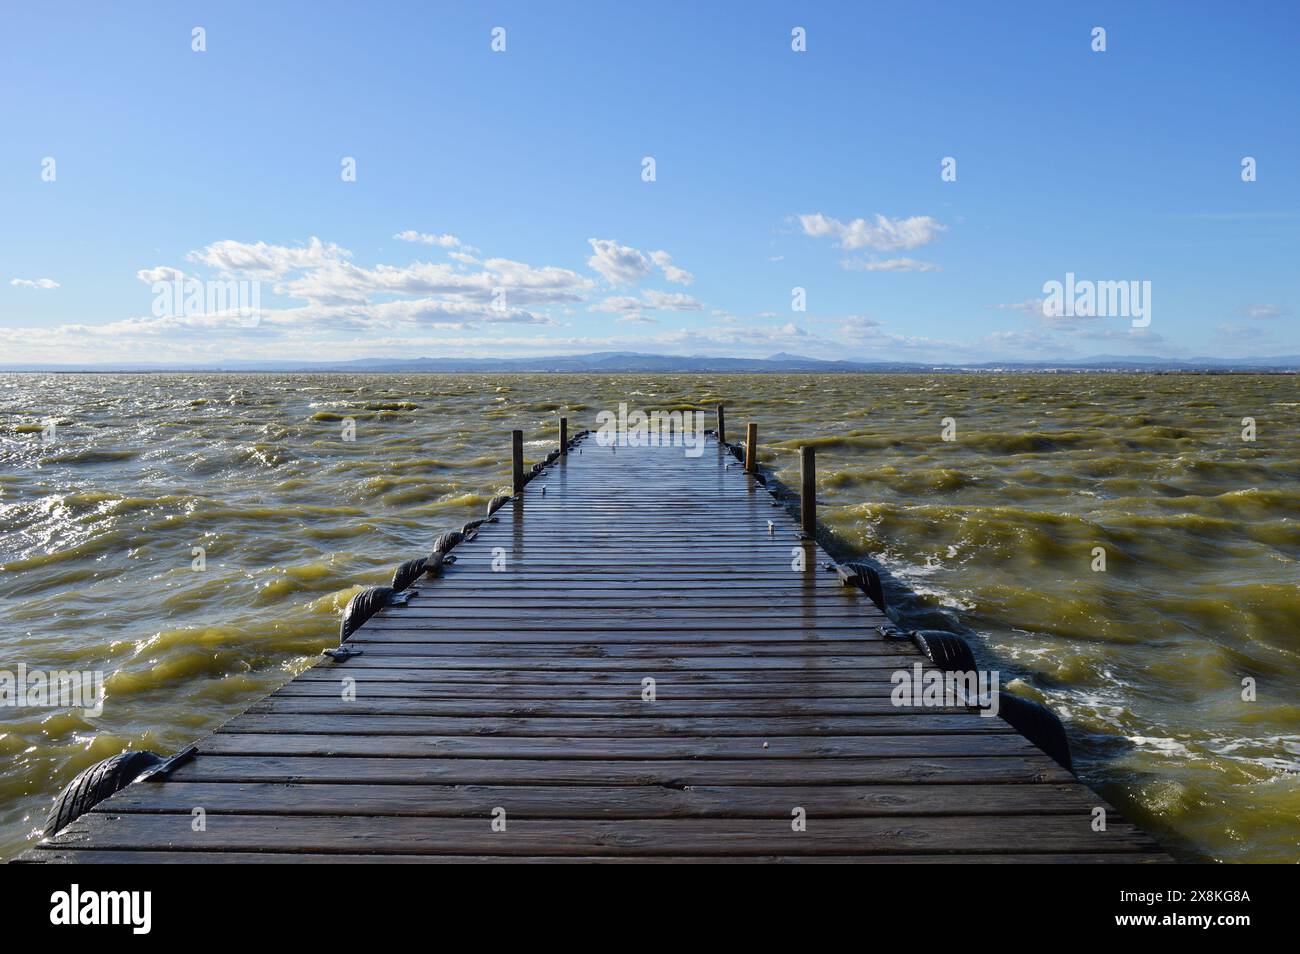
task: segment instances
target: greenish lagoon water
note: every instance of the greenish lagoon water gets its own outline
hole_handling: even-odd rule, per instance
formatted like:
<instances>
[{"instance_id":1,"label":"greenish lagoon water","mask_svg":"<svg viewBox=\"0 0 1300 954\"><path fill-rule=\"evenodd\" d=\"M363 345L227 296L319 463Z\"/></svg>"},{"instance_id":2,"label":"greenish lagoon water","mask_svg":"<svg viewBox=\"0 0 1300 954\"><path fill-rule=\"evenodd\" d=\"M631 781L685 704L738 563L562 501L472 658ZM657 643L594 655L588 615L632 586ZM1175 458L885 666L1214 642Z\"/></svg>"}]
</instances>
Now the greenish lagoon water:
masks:
<instances>
[{"instance_id":1,"label":"greenish lagoon water","mask_svg":"<svg viewBox=\"0 0 1300 954\"><path fill-rule=\"evenodd\" d=\"M338 614L359 586L386 583L395 562L426 550L436 534L480 515L492 492L508 483L509 429L524 428L532 460L555 442L561 413L576 431L621 402L647 410L728 407L731 430L759 421L762 463L795 487L800 443L818 446L820 514L836 554L874 557L887 571L890 596L908 623L966 633L984 664L1000 667L1012 690L1048 703L1066 722L1080 776L1181 856L1236 861L1300 861L1300 412L1296 376L1094 375L12 375L0 377L0 668L97 669L107 674L103 713L92 717L77 709L0 708L0 858L15 855L41 828L49 801L77 771L128 746L174 752L285 682L336 640ZM193 547L206 550L206 570L192 570ZM1093 571L1095 547L1106 549L1106 572ZM944 417L955 420L956 440L941 440ZM1257 440L1241 439L1246 416L1256 421ZM344 419L356 421L356 441L342 440ZM1244 679L1255 680L1255 701L1242 699ZM40 433L54 419L54 441Z\"/></svg>"}]
</instances>

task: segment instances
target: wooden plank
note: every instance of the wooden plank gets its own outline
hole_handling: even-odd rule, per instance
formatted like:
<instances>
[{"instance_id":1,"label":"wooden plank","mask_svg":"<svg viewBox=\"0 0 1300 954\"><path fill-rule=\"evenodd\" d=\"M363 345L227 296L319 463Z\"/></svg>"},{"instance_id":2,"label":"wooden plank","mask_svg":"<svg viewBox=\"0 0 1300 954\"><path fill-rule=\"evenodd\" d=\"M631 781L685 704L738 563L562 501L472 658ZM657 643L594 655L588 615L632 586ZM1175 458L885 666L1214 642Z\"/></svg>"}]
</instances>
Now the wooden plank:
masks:
<instances>
[{"instance_id":1,"label":"wooden plank","mask_svg":"<svg viewBox=\"0 0 1300 954\"><path fill-rule=\"evenodd\" d=\"M438 757L484 758L643 759L651 760L703 758L767 760L795 759L1001 756L1037 754L1031 744L1014 732L994 731L966 734L946 733L943 725L931 725L928 731L907 732L905 727L889 727L855 736L823 737L768 735L703 737L699 736L629 735L616 737L572 735L428 735L420 734L275 732L271 733L220 731L200 743L200 752L210 754L349 755L389 758Z\"/></svg>"},{"instance_id":2,"label":"wooden plank","mask_svg":"<svg viewBox=\"0 0 1300 954\"><path fill-rule=\"evenodd\" d=\"M881 650L853 637L823 641L819 632L800 642L786 634L780 639L760 639L754 642L661 642L653 638L641 639L640 643L578 642L571 633L548 633L503 642L486 639L445 639L441 633L425 633L418 630L376 630L351 638L347 645L392 654L441 656L444 660L466 655L482 660L523 658L561 660L574 658L639 660L672 659L682 663L696 658L708 669L719 659L795 659L800 658L854 660L855 668L887 669L892 672L922 661L924 657L905 643L880 643Z\"/></svg>"},{"instance_id":3,"label":"wooden plank","mask_svg":"<svg viewBox=\"0 0 1300 954\"><path fill-rule=\"evenodd\" d=\"M942 784L961 782L997 784L1076 783L1073 776L1050 759L1036 754L1025 756L953 758L893 758L770 760L757 772L753 760L688 759L682 760L590 760L431 758L376 758L358 757L203 755L176 768L171 777L174 781L311 781L347 783L376 782L395 784L509 784L714 785L931 783Z\"/></svg>"},{"instance_id":4,"label":"wooden plank","mask_svg":"<svg viewBox=\"0 0 1300 954\"><path fill-rule=\"evenodd\" d=\"M433 686L477 685L524 686L635 686L639 694L641 676L634 672L567 671L554 673L506 668L483 670L444 668L434 670L426 665L390 666L379 660L370 660L380 665L362 666L363 656L351 659L344 665L325 662L303 672L288 685L322 682L335 686L345 677L354 678L359 686L377 681L421 684ZM861 686L884 685L877 670L843 669L676 672L656 676L657 686L700 687L764 686L775 684L805 684L809 686Z\"/></svg>"},{"instance_id":5,"label":"wooden plank","mask_svg":"<svg viewBox=\"0 0 1300 954\"><path fill-rule=\"evenodd\" d=\"M519 718L475 716L467 717L381 714L244 713L217 731L224 733L237 732L414 735L440 736L455 735L508 735L622 737L639 736L743 736L756 734L821 736L885 734L906 731L910 725L921 731L936 714L965 712L959 709L934 709L909 715L885 714L854 716L800 717L777 716L650 718ZM977 723L971 722L973 732L986 732ZM982 720L984 725L996 725L990 720Z\"/></svg>"},{"instance_id":6,"label":"wooden plank","mask_svg":"<svg viewBox=\"0 0 1300 954\"><path fill-rule=\"evenodd\" d=\"M385 698L418 699L488 699L508 703L555 699L639 701L643 688L639 680L625 681L622 685L569 683L525 684L431 682L424 678L417 682L371 679L362 676L343 686L343 678L328 681L297 679L273 693L268 699L328 697L338 699L345 688L356 693L356 698L371 700ZM870 683L794 683L746 684L680 683L665 681L656 684L657 701L679 701L726 699L781 700L856 699L879 698L890 694L892 687L882 681Z\"/></svg>"},{"instance_id":7,"label":"wooden plank","mask_svg":"<svg viewBox=\"0 0 1300 954\"><path fill-rule=\"evenodd\" d=\"M333 817L329 816L240 815L229 818L209 813L205 831L193 831L190 815L92 812L71 823L61 834L60 844L73 848L92 843L103 848L291 851L462 854L590 854L799 855L884 854L892 851L952 853L1034 849L1050 852L1136 852L1149 847L1149 840L1128 823L1108 824L1105 832L1092 831L1090 815L903 816L887 818L810 818L806 831L792 831L790 808L782 818L698 818L602 820L511 819L507 810L507 830L493 831L490 815L479 819L445 818L430 826L424 818L397 816Z\"/></svg>"},{"instance_id":8,"label":"wooden plank","mask_svg":"<svg viewBox=\"0 0 1300 954\"><path fill-rule=\"evenodd\" d=\"M1119 864L1159 864L1173 861L1168 856L1152 852L980 854L961 855L927 854L804 856L696 856L686 855L642 856L638 855L602 856L562 855L536 856L497 855L362 854L305 852L165 850L141 851L123 849L98 850L90 846L71 850L55 845L43 845L16 860L23 864L56 863L89 864L274 864L302 863L355 864L684 864L696 863L851 864Z\"/></svg>"},{"instance_id":9,"label":"wooden plank","mask_svg":"<svg viewBox=\"0 0 1300 954\"><path fill-rule=\"evenodd\" d=\"M562 672L632 672L658 677L662 673L695 672L699 673L768 671L837 672L870 672L898 668L886 661L888 657L828 655L770 657L756 656L731 658L719 656L683 657L668 655L644 658L571 657L551 658L532 655L496 658L479 656L462 657L437 654L436 645L423 652L419 644L401 645L374 643L368 646L358 643L364 654L346 662L347 667L418 668L460 670ZM909 657L903 665L910 666L915 660Z\"/></svg>"},{"instance_id":10,"label":"wooden plank","mask_svg":"<svg viewBox=\"0 0 1300 954\"><path fill-rule=\"evenodd\" d=\"M245 713L292 713L417 715L490 717L658 720L673 718L717 718L774 719L795 716L871 717L873 725L887 719L900 725L920 722L919 716L939 713L935 708L899 707L886 698L814 700L804 699L725 700L713 699L692 701L654 700L577 700L565 698L507 701L498 699L480 700L446 700L423 698L372 698L360 693L354 698L345 698L341 691L333 695L315 695L305 698L275 695L251 706ZM989 727L1006 727L1001 719L985 717L979 721ZM964 707L953 707L968 722Z\"/></svg>"},{"instance_id":11,"label":"wooden plank","mask_svg":"<svg viewBox=\"0 0 1300 954\"><path fill-rule=\"evenodd\" d=\"M1052 785L1020 786L963 785L931 786L698 786L683 790L654 786L588 786L358 785L299 783L196 783L129 786L101 810L117 813L189 812L197 805L209 812L248 814L405 815L420 817L487 817L494 806L505 806L510 816L537 818L789 818L791 805L803 806L811 817L824 818L1005 814L1090 814L1093 806L1076 786Z\"/></svg>"}]
</instances>

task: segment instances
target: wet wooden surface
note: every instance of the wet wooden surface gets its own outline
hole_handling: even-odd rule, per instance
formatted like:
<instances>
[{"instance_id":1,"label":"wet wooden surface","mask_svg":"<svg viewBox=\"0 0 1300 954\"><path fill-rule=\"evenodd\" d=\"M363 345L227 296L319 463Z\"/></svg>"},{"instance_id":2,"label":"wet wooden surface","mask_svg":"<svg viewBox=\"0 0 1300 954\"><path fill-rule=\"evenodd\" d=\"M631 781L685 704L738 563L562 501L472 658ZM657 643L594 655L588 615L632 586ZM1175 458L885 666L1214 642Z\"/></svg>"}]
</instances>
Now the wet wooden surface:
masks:
<instances>
[{"instance_id":1,"label":"wet wooden surface","mask_svg":"<svg viewBox=\"0 0 1300 954\"><path fill-rule=\"evenodd\" d=\"M1167 860L1154 843L1007 724L963 707L906 709L891 703L891 675L924 659L908 642L886 641L875 629L886 619L860 591L841 586L826 557L760 484L711 442L697 458L678 448L606 448L590 440L551 467L454 551L458 561L439 580L422 580L408 605L388 608L361 627L347 643L363 655L318 664L198 743L198 754L163 781L134 783L23 856L24 861L68 862L385 861L647 861L1122 862ZM1106 831L1094 831L1094 808L1107 808Z\"/></svg>"}]
</instances>

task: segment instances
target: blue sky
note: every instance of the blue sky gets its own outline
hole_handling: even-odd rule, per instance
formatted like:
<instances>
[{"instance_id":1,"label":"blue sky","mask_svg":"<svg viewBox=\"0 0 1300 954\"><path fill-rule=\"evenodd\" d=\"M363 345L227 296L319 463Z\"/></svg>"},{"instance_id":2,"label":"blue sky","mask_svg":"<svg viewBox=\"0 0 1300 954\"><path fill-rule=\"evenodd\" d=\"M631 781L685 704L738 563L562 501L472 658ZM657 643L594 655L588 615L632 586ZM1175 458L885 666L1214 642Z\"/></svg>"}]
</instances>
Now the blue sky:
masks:
<instances>
[{"instance_id":1,"label":"blue sky","mask_svg":"<svg viewBox=\"0 0 1300 954\"><path fill-rule=\"evenodd\" d=\"M384 355L511 355L616 350L761 356L782 351L826 357L952 361L1127 354L1239 356L1300 353L1300 183L1300 4L1288 3L663 3L129 3L107 15L100 4L50 2L9 9L0 43L0 363L323 359ZM1044 285L1070 273L1081 281L1150 283L1149 326L1135 328L1129 316L1043 314ZM243 283L260 296L254 318L208 303L160 302L158 280ZM1256 181L1242 181L1242 157L1256 159ZM956 181L941 181L943 158L956 159ZM792 50L793 28L806 30L806 52ZM1093 51L1093 27L1105 28L1106 51ZM505 28L505 51L491 50L493 28ZM206 51L192 50L194 27L205 30ZM356 181L343 181L344 158L355 159ZM654 157L655 181L643 180L643 158ZM806 311L793 309L795 288L805 289Z\"/></svg>"}]
</instances>

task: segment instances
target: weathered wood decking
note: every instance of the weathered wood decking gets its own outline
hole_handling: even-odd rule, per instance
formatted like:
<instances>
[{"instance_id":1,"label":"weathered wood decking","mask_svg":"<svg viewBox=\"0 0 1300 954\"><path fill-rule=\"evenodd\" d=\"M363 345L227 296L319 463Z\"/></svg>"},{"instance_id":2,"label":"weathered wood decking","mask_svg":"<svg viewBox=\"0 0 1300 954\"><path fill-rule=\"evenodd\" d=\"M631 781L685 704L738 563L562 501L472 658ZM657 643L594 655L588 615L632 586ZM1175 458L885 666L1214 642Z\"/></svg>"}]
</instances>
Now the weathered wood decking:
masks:
<instances>
[{"instance_id":1,"label":"weathered wood decking","mask_svg":"<svg viewBox=\"0 0 1300 954\"><path fill-rule=\"evenodd\" d=\"M908 642L885 641L874 628L885 619L868 599L820 567L826 558L761 487L711 441L699 459L676 448L604 448L590 442L561 459L454 552L459 561L441 579L421 581L418 596L371 619L348 642L364 654L340 663L324 660L198 744L198 754L163 781L134 783L23 856L28 861L868 860L873 861L1167 861L1150 839L1110 811L1106 832L1092 831L1092 809L1104 802L1002 721L964 709L900 709L890 704L891 672L924 660ZM807 570L792 570L792 548L807 547ZM356 700L342 699L345 676L355 679ZM192 810L206 812L206 831L194 831ZM806 831L793 830L794 809L806 811ZM655 701L642 701L646 678L655 680ZM497 547L505 552L506 571L490 566ZM505 831L493 830L496 809L505 811Z\"/></svg>"}]
</instances>

